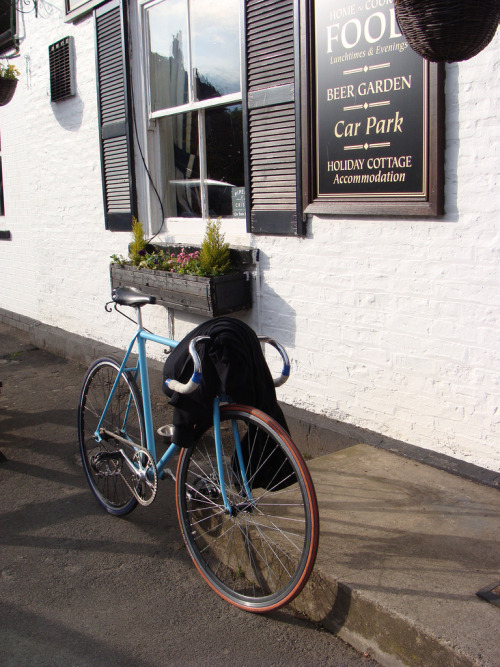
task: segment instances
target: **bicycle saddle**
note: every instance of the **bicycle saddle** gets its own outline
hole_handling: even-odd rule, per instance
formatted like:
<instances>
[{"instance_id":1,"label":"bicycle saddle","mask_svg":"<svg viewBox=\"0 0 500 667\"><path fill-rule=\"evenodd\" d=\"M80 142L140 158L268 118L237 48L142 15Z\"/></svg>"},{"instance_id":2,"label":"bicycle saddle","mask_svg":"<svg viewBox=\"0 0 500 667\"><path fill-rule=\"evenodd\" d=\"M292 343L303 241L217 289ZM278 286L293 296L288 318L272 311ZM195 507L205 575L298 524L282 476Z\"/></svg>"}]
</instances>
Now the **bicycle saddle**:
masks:
<instances>
[{"instance_id":1,"label":"bicycle saddle","mask_svg":"<svg viewBox=\"0 0 500 667\"><path fill-rule=\"evenodd\" d=\"M147 304L156 304L156 297L145 294L135 287L122 287L113 288L112 295L112 299L114 303L121 305L136 307L140 307Z\"/></svg>"}]
</instances>

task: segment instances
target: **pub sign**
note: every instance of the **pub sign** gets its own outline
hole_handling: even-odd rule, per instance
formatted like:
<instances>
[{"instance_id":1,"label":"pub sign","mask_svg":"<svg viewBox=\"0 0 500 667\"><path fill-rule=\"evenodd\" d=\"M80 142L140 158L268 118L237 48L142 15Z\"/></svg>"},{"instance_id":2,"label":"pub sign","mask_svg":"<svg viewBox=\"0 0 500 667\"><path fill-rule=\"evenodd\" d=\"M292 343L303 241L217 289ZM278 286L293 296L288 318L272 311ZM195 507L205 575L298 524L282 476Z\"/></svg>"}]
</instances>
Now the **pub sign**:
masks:
<instances>
[{"instance_id":1,"label":"pub sign","mask_svg":"<svg viewBox=\"0 0 500 667\"><path fill-rule=\"evenodd\" d=\"M413 52L398 27L392 0L314 0L315 47L315 201L364 201L429 201L436 186L431 183L433 172L428 161L436 158L436 150L432 151L431 140L437 141L434 106L436 97L431 72L436 67Z\"/></svg>"}]
</instances>

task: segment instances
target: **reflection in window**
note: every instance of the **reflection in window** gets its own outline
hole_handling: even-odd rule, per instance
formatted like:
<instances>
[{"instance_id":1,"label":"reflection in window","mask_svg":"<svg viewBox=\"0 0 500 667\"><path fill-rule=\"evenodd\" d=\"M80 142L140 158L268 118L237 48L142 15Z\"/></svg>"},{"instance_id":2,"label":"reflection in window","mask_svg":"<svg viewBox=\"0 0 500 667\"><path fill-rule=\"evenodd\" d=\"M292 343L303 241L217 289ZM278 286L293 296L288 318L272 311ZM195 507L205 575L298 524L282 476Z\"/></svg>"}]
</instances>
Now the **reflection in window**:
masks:
<instances>
[{"instance_id":1,"label":"reflection in window","mask_svg":"<svg viewBox=\"0 0 500 667\"><path fill-rule=\"evenodd\" d=\"M184 217L231 217L235 215L233 200L238 189L238 213L241 218L242 187L244 189L239 27L239 0L166 0L145 8L146 37L149 50L149 83L151 111L157 121L160 150L164 212L167 216Z\"/></svg>"},{"instance_id":2,"label":"reflection in window","mask_svg":"<svg viewBox=\"0 0 500 667\"><path fill-rule=\"evenodd\" d=\"M242 105L231 106L208 109L202 113L192 112L162 118L159 122L160 148L162 172L163 199L164 209L167 216L182 217L202 217L204 208L207 215L214 217L234 217L233 202L235 190L244 187L244 180L242 146ZM206 177L202 180L200 167L199 132L198 121L205 123L201 134L206 137L206 165L202 167ZM202 197L207 202L202 204Z\"/></svg>"},{"instance_id":3,"label":"reflection in window","mask_svg":"<svg viewBox=\"0 0 500 667\"><path fill-rule=\"evenodd\" d=\"M1 142L0 145L0 216L4 216L5 214L4 202L3 183L2 163L1 148Z\"/></svg>"},{"instance_id":4,"label":"reflection in window","mask_svg":"<svg viewBox=\"0 0 500 667\"><path fill-rule=\"evenodd\" d=\"M186 217L201 217L202 213L200 186L200 168L198 134L198 114L194 112L162 118L159 123L160 143L160 152L162 160L164 210L167 216Z\"/></svg>"},{"instance_id":5,"label":"reflection in window","mask_svg":"<svg viewBox=\"0 0 500 667\"><path fill-rule=\"evenodd\" d=\"M210 216L232 217L233 213L232 195L235 189L244 186L243 155L242 105L235 105L230 107L220 107L208 110L205 114L205 127L207 154L208 204Z\"/></svg>"},{"instance_id":6,"label":"reflection in window","mask_svg":"<svg viewBox=\"0 0 500 667\"><path fill-rule=\"evenodd\" d=\"M181 105L188 102L188 51L187 7L185 0L169 0L160 4L155 5L146 12L149 36L149 57L151 110L156 111Z\"/></svg>"},{"instance_id":7,"label":"reflection in window","mask_svg":"<svg viewBox=\"0 0 500 667\"><path fill-rule=\"evenodd\" d=\"M239 16L239 3L235 1L215 2L204 0L191 0L191 30L193 69L196 81L195 95L197 100L203 100L240 91Z\"/></svg>"}]
</instances>

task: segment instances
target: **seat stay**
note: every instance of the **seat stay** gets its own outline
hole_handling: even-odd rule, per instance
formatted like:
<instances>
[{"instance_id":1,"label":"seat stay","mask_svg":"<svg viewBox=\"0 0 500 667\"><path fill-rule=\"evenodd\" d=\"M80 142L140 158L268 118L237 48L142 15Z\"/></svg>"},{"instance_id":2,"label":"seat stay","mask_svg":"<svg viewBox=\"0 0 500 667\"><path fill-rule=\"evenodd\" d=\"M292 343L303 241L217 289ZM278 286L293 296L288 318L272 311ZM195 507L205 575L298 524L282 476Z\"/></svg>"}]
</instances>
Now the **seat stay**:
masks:
<instances>
[{"instance_id":1,"label":"seat stay","mask_svg":"<svg viewBox=\"0 0 500 667\"><path fill-rule=\"evenodd\" d=\"M97 442L101 442L101 438L100 433L103 421L105 417L110 404L113 398L119 382L124 372L131 370L135 370L136 374L139 368L139 364L133 369L127 369L126 366L135 343L140 332L137 332L131 341L122 362L116 378L114 382L102 413L95 431L94 436ZM127 408L125 419L127 418L129 406Z\"/></svg>"}]
</instances>

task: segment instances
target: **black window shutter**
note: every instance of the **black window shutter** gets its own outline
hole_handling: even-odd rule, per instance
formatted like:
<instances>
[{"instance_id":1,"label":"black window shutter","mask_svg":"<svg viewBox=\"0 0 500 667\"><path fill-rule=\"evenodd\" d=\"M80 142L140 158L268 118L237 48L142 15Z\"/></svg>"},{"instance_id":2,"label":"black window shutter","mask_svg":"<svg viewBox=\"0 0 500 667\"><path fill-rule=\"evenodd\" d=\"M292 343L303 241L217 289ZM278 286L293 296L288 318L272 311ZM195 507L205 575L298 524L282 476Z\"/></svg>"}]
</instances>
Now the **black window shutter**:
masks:
<instances>
[{"instance_id":1,"label":"black window shutter","mask_svg":"<svg viewBox=\"0 0 500 667\"><path fill-rule=\"evenodd\" d=\"M102 174L106 228L115 231L130 231L132 224L132 217L136 215L136 196L130 116L130 105L128 79L128 65L125 17L120 0L114 0L97 8L95 14L97 56L98 104L99 114Z\"/></svg>"},{"instance_id":2,"label":"black window shutter","mask_svg":"<svg viewBox=\"0 0 500 667\"><path fill-rule=\"evenodd\" d=\"M299 54L298 0L246 0L246 38L245 50L246 58L246 89L243 94L246 105L246 134L247 174L250 186L247 196L247 207L250 211L250 232L257 233L295 235L304 233L301 194L299 76L298 68Z\"/></svg>"}]
</instances>

